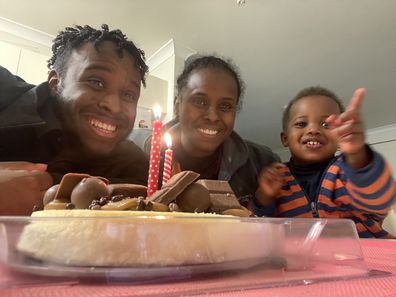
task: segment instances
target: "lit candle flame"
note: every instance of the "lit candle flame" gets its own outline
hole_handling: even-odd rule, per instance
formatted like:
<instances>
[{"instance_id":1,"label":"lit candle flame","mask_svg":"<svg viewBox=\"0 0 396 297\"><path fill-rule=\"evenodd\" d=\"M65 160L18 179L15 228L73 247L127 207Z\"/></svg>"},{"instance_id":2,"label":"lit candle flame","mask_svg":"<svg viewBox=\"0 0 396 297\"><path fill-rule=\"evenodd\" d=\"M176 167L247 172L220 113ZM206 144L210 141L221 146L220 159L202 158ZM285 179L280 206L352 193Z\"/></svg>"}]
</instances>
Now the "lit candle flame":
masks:
<instances>
[{"instance_id":1,"label":"lit candle flame","mask_svg":"<svg viewBox=\"0 0 396 297\"><path fill-rule=\"evenodd\" d=\"M153 107L153 113L156 120L162 119L161 118L161 108L159 104L155 104Z\"/></svg>"},{"instance_id":2,"label":"lit candle flame","mask_svg":"<svg viewBox=\"0 0 396 297\"><path fill-rule=\"evenodd\" d=\"M167 131L164 135L164 140L168 148L171 148L172 146L172 140L170 135Z\"/></svg>"}]
</instances>

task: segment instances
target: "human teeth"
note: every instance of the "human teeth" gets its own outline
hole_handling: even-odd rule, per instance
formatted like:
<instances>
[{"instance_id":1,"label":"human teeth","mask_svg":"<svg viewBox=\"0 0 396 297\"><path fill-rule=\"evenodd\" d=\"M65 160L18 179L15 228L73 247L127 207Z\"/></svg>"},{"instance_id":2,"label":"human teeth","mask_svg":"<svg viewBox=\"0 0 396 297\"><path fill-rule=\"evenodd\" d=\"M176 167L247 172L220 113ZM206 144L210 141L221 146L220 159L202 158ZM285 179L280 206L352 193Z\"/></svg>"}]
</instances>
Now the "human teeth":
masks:
<instances>
[{"instance_id":1,"label":"human teeth","mask_svg":"<svg viewBox=\"0 0 396 297\"><path fill-rule=\"evenodd\" d=\"M116 126L114 125L104 123L94 119L92 119L89 121L91 125L97 128L99 128L108 132L114 132L116 130Z\"/></svg>"},{"instance_id":2,"label":"human teeth","mask_svg":"<svg viewBox=\"0 0 396 297\"><path fill-rule=\"evenodd\" d=\"M203 129L197 129L201 132L209 135L215 135L219 132L217 130Z\"/></svg>"},{"instance_id":3,"label":"human teeth","mask_svg":"<svg viewBox=\"0 0 396 297\"><path fill-rule=\"evenodd\" d=\"M307 144L312 145L318 145L321 143L317 141L308 141Z\"/></svg>"}]
</instances>

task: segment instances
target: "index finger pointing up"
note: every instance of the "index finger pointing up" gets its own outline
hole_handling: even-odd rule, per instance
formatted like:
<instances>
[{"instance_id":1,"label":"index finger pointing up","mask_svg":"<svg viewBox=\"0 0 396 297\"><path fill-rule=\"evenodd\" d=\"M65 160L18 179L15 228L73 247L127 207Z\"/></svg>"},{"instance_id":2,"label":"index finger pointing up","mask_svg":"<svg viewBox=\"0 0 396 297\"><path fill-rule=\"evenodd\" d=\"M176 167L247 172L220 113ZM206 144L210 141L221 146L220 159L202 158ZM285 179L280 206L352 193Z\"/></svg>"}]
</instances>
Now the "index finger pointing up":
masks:
<instances>
[{"instance_id":1,"label":"index finger pointing up","mask_svg":"<svg viewBox=\"0 0 396 297\"><path fill-rule=\"evenodd\" d=\"M354 94L351 100L347 109L348 110L354 110L359 109L365 93L365 89L364 88L360 88L356 90L355 90Z\"/></svg>"}]
</instances>

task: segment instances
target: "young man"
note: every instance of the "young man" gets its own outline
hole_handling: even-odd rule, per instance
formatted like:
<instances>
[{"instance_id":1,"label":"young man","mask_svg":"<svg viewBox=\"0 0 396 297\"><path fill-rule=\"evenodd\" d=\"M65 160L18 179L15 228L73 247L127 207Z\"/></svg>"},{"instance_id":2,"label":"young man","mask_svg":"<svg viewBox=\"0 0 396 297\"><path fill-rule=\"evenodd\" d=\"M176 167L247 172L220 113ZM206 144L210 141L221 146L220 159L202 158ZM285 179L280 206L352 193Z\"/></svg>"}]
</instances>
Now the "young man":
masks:
<instances>
[{"instance_id":1,"label":"young man","mask_svg":"<svg viewBox=\"0 0 396 297\"><path fill-rule=\"evenodd\" d=\"M109 31L108 25L103 25L99 31L89 26L68 27L54 39L53 54L48 64L50 70L47 82L34 86L26 83L0 66L0 133L1 137L0 152L0 215L30 214L34 204L41 204L43 194L53 183L58 183L64 174L70 172L78 172L107 177L111 182L146 183L148 162L143 152L131 142L124 140L133 128L141 85L145 83L145 78L148 68L145 62L144 52L138 48L119 30Z\"/></svg>"},{"instance_id":2,"label":"young man","mask_svg":"<svg viewBox=\"0 0 396 297\"><path fill-rule=\"evenodd\" d=\"M352 219L355 223L360 237L369 237L388 238L392 236L382 229L382 222L396 198L395 184L392 178L390 169L383 158L366 144L360 108L364 93L364 89L357 89L346 112L340 101L334 93L321 87L312 87L303 90L289 103L283 115L283 130L281 137L283 145L289 147L291 154L291 160L284 164L275 164L263 170L260 179L260 185L253 203L253 210L258 215L273 215L283 217L301 217L346 218ZM339 157L334 157L337 147L343 152Z\"/></svg>"}]
</instances>

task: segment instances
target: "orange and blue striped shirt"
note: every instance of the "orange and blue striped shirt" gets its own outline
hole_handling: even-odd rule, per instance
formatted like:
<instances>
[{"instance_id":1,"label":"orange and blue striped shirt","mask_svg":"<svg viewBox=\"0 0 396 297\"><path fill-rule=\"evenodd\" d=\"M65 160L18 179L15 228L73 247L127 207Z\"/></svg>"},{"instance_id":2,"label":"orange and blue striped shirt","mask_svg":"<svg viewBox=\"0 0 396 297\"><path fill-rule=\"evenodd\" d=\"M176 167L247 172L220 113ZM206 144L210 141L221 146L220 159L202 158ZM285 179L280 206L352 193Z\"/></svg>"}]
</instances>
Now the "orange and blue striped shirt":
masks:
<instances>
[{"instance_id":1,"label":"orange and blue striped shirt","mask_svg":"<svg viewBox=\"0 0 396 297\"><path fill-rule=\"evenodd\" d=\"M255 215L262 216L291 217L310 218L314 217L325 218L351 218L355 223L359 236L363 238L395 238L382 228L382 223L396 198L396 185L392 177L390 167L380 154L373 152L373 158L369 165L357 170L350 167L345 163L342 155L334 158L322 175L318 194L310 200L303 189L291 173L289 167L289 162L284 163L287 167L282 169L285 178L285 182L276 198L272 207L263 208L260 204L253 198L252 209Z\"/></svg>"}]
</instances>

